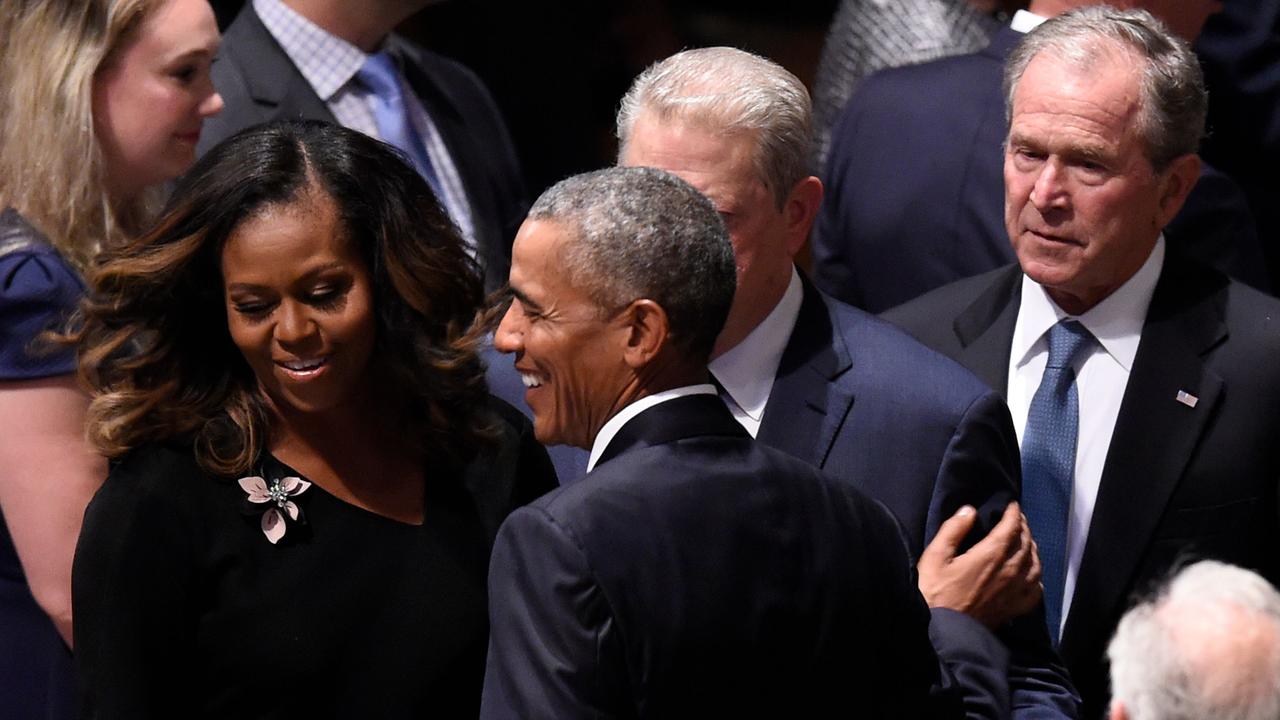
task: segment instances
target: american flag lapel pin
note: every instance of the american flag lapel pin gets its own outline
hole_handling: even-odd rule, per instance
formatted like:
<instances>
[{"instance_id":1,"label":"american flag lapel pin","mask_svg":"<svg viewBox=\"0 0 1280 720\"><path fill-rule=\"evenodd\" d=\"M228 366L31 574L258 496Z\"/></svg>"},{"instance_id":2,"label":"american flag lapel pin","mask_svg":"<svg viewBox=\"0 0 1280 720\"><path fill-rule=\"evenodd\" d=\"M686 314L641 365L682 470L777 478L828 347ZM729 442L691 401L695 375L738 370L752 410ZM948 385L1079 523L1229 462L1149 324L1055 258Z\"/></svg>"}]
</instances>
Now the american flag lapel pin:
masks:
<instances>
[{"instance_id":1,"label":"american flag lapel pin","mask_svg":"<svg viewBox=\"0 0 1280 720\"><path fill-rule=\"evenodd\" d=\"M1183 390L1179 390L1176 396L1176 400L1190 408L1194 408L1198 402L1198 397L1195 396Z\"/></svg>"}]
</instances>

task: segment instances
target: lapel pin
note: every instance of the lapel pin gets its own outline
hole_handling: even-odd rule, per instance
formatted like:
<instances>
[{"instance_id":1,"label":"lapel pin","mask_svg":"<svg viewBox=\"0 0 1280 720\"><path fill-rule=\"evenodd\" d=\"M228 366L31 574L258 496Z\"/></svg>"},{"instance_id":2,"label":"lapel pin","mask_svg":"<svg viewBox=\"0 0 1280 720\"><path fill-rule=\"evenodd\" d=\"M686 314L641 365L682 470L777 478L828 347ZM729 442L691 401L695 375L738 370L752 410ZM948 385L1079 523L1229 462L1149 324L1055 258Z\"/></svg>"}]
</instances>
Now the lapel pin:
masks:
<instances>
[{"instance_id":1,"label":"lapel pin","mask_svg":"<svg viewBox=\"0 0 1280 720\"><path fill-rule=\"evenodd\" d=\"M1190 394L1183 390L1179 390L1176 396L1176 400L1190 408L1194 408L1198 402L1198 398L1195 396Z\"/></svg>"}]
</instances>

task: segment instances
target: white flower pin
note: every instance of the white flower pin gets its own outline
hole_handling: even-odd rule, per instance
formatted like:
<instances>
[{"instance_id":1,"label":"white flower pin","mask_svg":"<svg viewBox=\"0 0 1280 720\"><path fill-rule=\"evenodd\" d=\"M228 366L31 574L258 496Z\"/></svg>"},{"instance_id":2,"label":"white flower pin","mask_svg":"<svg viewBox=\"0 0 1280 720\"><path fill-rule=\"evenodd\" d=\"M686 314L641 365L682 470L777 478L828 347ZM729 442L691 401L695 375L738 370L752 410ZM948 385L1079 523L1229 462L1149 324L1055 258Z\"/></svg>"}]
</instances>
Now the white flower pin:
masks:
<instances>
[{"instance_id":1,"label":"white flower pin","mask_svg":"<svg viewBox=\"0 0 1280 720\"><path fill-rule=\"evenodd\" d=\"M257 504L272 504L264 513L261 520L261 529L271 543L276 544L286 533L286 518L296 522L300 516L300 509L290 498L299 495L310 487L312 483L293 476L270 480L270 484L261 476L248 476L238 480L239 485L244 489L250 502Z\"/></svg>"}]
</instances>

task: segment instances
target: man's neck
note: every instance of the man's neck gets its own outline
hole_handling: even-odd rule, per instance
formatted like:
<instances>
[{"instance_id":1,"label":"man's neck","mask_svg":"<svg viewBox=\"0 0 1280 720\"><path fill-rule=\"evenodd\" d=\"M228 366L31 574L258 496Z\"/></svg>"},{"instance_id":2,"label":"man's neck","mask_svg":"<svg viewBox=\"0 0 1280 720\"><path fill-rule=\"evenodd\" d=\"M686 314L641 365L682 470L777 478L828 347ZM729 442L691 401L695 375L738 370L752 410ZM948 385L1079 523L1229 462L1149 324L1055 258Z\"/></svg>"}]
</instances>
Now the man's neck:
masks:
<instances>
[{"instance_id":1,"label":"man's neck","mask_svg":"<svg viewBox=\"0 0 1280 720\"><path fill-rule=\"evenodd\" d=\"M787 274L782 274L766 288L752 292L740 292L735 297L724 327L718 336L711 355L712 360L733 349L749 336L774 310L784 296L790 283L792 268L788 266Z\"/></svg>"}]
</instances>

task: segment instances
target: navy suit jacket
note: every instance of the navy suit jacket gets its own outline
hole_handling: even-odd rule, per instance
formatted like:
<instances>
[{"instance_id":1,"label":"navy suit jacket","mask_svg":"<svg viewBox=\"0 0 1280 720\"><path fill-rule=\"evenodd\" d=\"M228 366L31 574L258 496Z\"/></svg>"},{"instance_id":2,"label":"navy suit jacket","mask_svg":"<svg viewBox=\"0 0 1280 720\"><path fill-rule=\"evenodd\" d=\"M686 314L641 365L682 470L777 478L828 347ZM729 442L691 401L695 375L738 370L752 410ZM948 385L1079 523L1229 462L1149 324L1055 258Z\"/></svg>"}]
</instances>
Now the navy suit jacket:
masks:
<instances>
[{"instance_id":1,"label":"navy suit jacket","mask_svg":"<svg viewBox=\"0 0 1280 720\"><path fill-rule=\"evenodd\" d=\"M1020 463L1016 435L1003 398L971 373L878 318L827 297L805 279L802 306L778 369L757 439L851 482L887 506L900 522L913 557L917 558L942 523L965 503L976 507L979 519L964 547L986 535L1009 503L1020 495ZM1009 669L999 677L962 676L952 651L970 643L960 633L981 634L980 628L962 628L963 615L935 612L935 642L965 691L971 716L1074 717L1077 696L1049 647L1039 611L999 631L1000 638L1012 653Z\"/></svg>"},{"instance_id":2,"label":"navy suit jacket","mask_svg":"<svg viewBox=\"0 0 1280 720\"><path fill-rule=\"evenodd\" d=\"M1280 525L1276 484L1280 481L1280 378L1280 302L1170 252L1154 293L1107 455L1073 598L1059 648L1084 701L1085 717L1099 717L1107 710L1108 686L1105 646L1135 593L1146 591L1178 564L1192 558L1211 557L1260 570L1274 582L1280 579ZM956 359L1003 394L1006 390L1012 336L1020 301L1021 269L1012 266L948 285L885 315L925 343ZM1180 391L1197 397L1193 408L1176 400Z\"/></svg>"},{"instance_id":3,"label":"navy suit jacket","mask_svg":"<svg viewBox=\"0 0 1280 720\"><path fill-rule=\"evenodd\" d=\"M479 260L484 268L486 289L493 290L506 283L512 241L527 209L526 194L513 145L496 105L480 80L466 67L393 35L387 39L388 50L399 59L407 81L431 117L458 170L473 215ZM335 118L264 25L248 1L226 31L212 71L214 85L225 101L225 110L205 123L198 149L201 154L225 138L247 127L274 120L303 118L336 122Z\"/></svg>"},{"instance_id":4,"label":"navy suit jacket","mask_svg":"<svg viewBox=\"0 0 1280 720\"><path fill-rule=\"evenodd\" d=\"M499 531L489 573L491 633L481 713L482 718L707 717L811 716L836 712L873 717L953 716L960 708L930 690L938 681L938 664L928 638L929 613L915 586L911 564L892 516L849 483L826 476L808 464L752 440L715 395L695 395L667 401L644 411L620 428L592 473L511 514Z\"/></svg>"},{"instance_id":5,"label":"navy suit jacket","mask_svg":"<svg viewBox=\"0 0 1280 720\"><path fill-rule=\"evenodd\" d=\"M812 247L816 285L836 298L872 312L880 312L954 280L997 268L1015 260L1004 223L1003 146L1007 129L1001 85L1003 62L1022 35L1004 27L984 51L876 73L861 85L834 128L824 181L827 192L813 231ZM1253 217L1241 189L1227 176L1206 166L1181 213L1166 230L1170 245L1261 288L1268 285Z\"/></svg>"}]
</instances>

